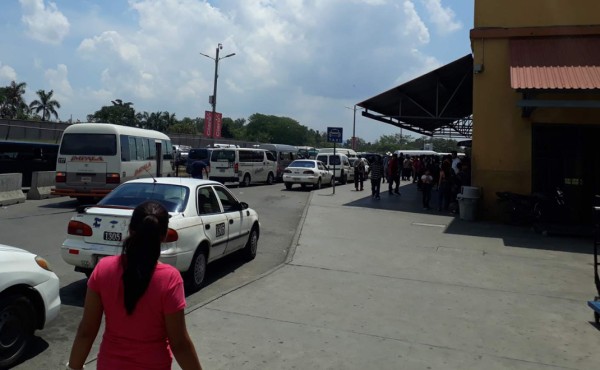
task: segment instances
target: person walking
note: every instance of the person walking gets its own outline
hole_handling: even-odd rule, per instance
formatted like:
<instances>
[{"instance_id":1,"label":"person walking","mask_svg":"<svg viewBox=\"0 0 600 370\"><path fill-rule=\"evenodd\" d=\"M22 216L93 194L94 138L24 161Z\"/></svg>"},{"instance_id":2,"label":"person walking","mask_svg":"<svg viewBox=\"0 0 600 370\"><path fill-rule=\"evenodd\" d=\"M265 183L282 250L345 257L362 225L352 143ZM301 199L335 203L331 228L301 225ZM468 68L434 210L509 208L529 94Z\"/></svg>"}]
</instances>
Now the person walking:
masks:
<instances>
[{"instance_id":1,"label":"person walking","mask_svg":"<svg viewBox=\"0 0 600 370\"><path fill-rule=\"evenodd\" d=\"M105 316L105 328L97 360L97 370L122 369L134 370L151 369L163 370L171 369L173 354L182 370L202 370L200 362L186 328L184 310L186 304L182 277L178 270L169 265L158 262L161 250L161 241L167 236L169 213L159 202L147 201L134 208L129 227L129 235L124 241L122 255L104 257L97 265L89 278L83 313L71 350L67 369L82 369L99 330L103 315Z\"/></svg>"},{"instance_id":2,"label":"person walking","mask_svg":"<svg viewBox=\"0 0 600 370\"><path fill-rule=\"evenodd\" d=\"M398 153L393 153L391 158L388 163L388 186L389 194L392 196L393 192L400 195L399 191L400 179L400 164L398 158ZM395 187L393 186L395 182Z\"/></svg>"},{"instance_id":3,"label":"person walking","mask_svg":"<svg viewBox=\"0 0 600 370\"><path fill-rule=\"evenodd\" d=\"M190 173L193 178L199 179L203 179L203 172L206 173L206 178L208 179L209 177L208 166L204 161L200 160L195 160L191 165Z\"/></svg>"},{"instance_id":4,"label":"person walking","mask_svg":"<svg viewBox=\"0 0 600 370\"><path fill-rule=\"evenodd\" d=\"M380 192L381 180L383 176L384 168L382 162L382 157L376 156L371 164L367 173L367 178L370 173L371 179L371 184L372 198L380 199Z\"/></svg>"},{"instance_id":5,"label":"person walking","mask_svg":"<svg viewBox=\"0 0 600 370\"><path fill-rule=\"evenodd\" d=\"M442 163L439 173L438 194L438 211L448 211L451 198L451 186L453 181L454 171L452 170L451 163L447 158Z\"/></svg>"},{"instance_id":6,"label":"person walking","mask_svg":"<svg viewBox=\"0 0 600 370\"><path fill-rule=\"evenodd\" d=\"M357 158L354 162L354 180L355 190L358 191L363 191L364 189L363 185L364 181L365 173L365 166L364 162L362 158Z\"/></svg>"},{"instance_id":7,"label":"person walking","mask_svg":"<svg viewBox=\"0 0 600 370\"><path fill-rule=\"evenodd\" d=\"M421 181L422 199L423 207L426 211L430 209L430 205L431 195L433 184L433 177L429 170L425 170L425 173L421 176L420 183Z\"/></svg>"}]
</instances>

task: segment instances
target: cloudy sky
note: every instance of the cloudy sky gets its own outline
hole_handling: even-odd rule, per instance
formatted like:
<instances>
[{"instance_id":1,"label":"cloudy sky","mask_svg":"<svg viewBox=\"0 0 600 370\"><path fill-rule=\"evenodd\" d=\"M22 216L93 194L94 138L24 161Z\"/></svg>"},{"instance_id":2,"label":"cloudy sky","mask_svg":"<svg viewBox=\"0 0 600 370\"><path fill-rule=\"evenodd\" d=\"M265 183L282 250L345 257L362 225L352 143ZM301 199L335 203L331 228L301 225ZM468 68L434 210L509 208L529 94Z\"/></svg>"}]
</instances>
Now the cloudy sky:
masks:
<instances>
[{"instance_id":1,"label":"cloudy sky","mask_svg":"<svg viewBox=\"0 0 600 370\"><path fill-rule=\"evenodd\" d=\"M469 31L473 26L473 0L128 0L55 0L2 0L0 43L0 87L14 81L27 83L26 101L31 101L38 89L54 90L56 99L61 103L60 118L85 121L85 117L117 98L133 103L137 111L169 111L179 117L204 117L204 111L212 109L207 98L213 91L215 62L199 53L215 57L217 45L221 43L220 57L236 54L219 62L217 110L225 117L247 118L254 113L291 117L309 128L324 130L329 126L344 127L344 140L352 135L353 105L470 53ZM398 128L362 117L356 112L356 136L372 141L385 134L399 133Z\"/></svg>"}]
</instances>

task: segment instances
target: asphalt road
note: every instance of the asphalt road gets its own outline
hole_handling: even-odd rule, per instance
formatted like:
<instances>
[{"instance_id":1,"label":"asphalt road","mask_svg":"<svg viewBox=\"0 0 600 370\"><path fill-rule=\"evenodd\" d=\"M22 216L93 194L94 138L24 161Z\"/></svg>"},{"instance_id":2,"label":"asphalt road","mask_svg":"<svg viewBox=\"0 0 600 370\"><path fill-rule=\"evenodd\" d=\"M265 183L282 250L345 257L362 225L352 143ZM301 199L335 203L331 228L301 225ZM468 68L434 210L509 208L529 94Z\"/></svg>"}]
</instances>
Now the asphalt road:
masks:
<instances>
[{"instance_id":1,"label":"asphalt road","mask_svg":"<svg viewBox=\"0 0 600 370\"><path fill-rule=\"evenodd\" d=\"M42 331L38 331L23 362L14 369L40 369L55 364L66 362L77 326L80 321L87 280L84 275L73 271L73 267L65 263L60 256L60 247L66 236L67 223L74 213L77 202L66 198L55 198L37 201L28 201L24 203L0 208L0 243L23 248L46 258L60 279L62 304L60 316ZM284 262L293 238L307 202L310 191L297 188L287 191L282 184L251 186L247 188L230 187L233 193L241 200L246 202L259 213L261 228L257 257L253 261L246 263L236 256L230 256L209 265L205 286L198 292L187 296L188 308L207 301L222 294L235 287L250 281ZM97 340L92 352L96 350L100 340Z\"/></svg>"}]
</instances>

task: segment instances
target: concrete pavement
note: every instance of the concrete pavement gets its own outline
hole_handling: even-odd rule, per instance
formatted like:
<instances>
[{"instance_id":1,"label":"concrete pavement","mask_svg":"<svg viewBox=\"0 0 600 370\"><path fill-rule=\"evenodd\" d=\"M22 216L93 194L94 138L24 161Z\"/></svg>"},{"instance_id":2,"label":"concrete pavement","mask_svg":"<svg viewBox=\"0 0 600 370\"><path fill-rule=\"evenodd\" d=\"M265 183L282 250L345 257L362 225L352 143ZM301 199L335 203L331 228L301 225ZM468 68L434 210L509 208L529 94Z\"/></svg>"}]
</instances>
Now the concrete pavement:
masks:
<instances>
[{"instance_id":1,"label":"concrete pavement","mask_svg":"<svg viewBox=\"0 0 600 370\"><path fill-rule=\"evenodd\" d=\"M385 183L380 200L370 199L370 186L357 193L352 185L338 186L334 196L331 188L314 191L287 263L254 281L188 310L187 324L205 369L580 369L600 369L600 332L593 322L593 314L585 303L595 295L592 261L592 241L588 238L545 237L526 229L483 222L463 221L451 214L422 210L415 184L402 183L402 196L388 195Z\"/></svg>"}]
</instances>

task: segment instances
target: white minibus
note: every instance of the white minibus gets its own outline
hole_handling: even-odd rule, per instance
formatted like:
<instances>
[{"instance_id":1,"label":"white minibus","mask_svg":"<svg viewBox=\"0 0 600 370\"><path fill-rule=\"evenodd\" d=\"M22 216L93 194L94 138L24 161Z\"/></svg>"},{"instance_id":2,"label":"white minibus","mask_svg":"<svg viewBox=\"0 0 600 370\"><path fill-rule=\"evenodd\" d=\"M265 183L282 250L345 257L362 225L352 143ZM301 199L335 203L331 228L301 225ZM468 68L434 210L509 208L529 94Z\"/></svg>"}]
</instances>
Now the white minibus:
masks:
<instances>
[{"instance_id":1,"label":"white minibus","mask_svg":"<svg viewBox=\"0 0 600 370\"><path fill-rule=\"evenodd\" d=\"M276 175L275 176L276 181L282 181L283 176L283 172L288 166L291 162L298 158L298 151L297 147L289 145L281 144L257 144L256 147L267 150L273 154L276 159L277 163Z\"/></svg>"},{"instance_id":2,"label":"white minibus","mask_svg":"<svg viewBox=\"0 0 600 370\"><path fill-rule=\"evenodd\" d=\"M214 148L211 154L210 163L210 172L209 179L221 182L221 183L232 182L244 186L248 186L252 182L264 182L271 185L275 179L276 167L277 163L275 158L272 153L264 149L246 148Z\"/></svg>"},{"instance_id":3,"label":"white minibus","mask_svg":"<svg viewBox=\"0 0 600 370\"><path fill-rule=\"evenodd\" d=\"M345 154L348 158L352 158L357 157L357 152L352 149L346 148L336 148L335 151L336 154ZM334 152L334 148L322 148L318 149L318 154L333 154Z\"/></svg>"},{"instance_id":4,"label":"white minibus","mask_svg":"<svg viewBox=\"0 0 600 370\"><path fill-rule=\"evenodd\" d=\"M56 173L56 185L52 195L70 196L82 201L87 201L93 198L102 198L120 184L132 179L155 176L173 176L173 154L171 141L169 137L161 132L111 124L101 123L78 123L68 127L63 133L57 158Z\"/></svg>"}]
</instances>

